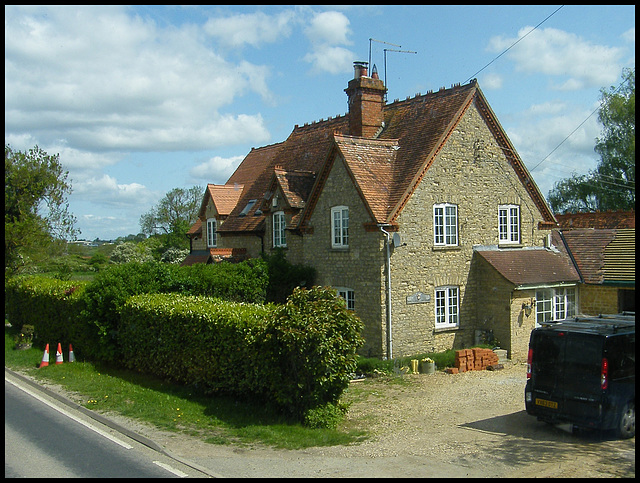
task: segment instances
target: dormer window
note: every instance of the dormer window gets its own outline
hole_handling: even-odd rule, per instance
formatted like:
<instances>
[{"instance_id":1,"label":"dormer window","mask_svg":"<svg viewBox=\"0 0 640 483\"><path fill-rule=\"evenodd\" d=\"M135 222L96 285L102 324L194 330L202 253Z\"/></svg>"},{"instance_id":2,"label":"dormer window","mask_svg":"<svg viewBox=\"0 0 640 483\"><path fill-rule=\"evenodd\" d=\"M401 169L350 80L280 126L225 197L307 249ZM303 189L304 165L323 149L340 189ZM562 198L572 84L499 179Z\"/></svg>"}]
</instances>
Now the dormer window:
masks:
<instances>
[{"instance_id":1,"label":"dormer window","mask_svg":"<svg viewBox=\"0 0 640 483\"><path fill-rule=\"evenodd\" d=\"M239 215L240 216L246 216L251 209L255 204L258 201L255 199L251 199L253 200L249 200L247 204L244 209L243 209Z\"/></svg>"}]
</instances>

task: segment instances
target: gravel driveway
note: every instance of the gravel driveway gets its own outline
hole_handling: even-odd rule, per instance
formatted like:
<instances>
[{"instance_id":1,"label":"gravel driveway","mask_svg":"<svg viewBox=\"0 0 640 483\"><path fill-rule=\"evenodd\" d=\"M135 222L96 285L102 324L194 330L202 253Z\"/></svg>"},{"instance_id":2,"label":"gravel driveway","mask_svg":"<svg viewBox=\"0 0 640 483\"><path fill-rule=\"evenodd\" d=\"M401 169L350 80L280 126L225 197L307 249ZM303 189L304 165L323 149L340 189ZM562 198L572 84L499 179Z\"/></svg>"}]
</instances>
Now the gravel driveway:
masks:
<instances>
[{"instance_id":1,"label":"gravel driveway","mask_svg":"<svg viewBox=\"0 0 640 483\"><path fill-rule=\"evenodd\" d=\"M361 443L340 447L319 447L296 451L261 448L250 449L211 445L171 433L152 433L147 435L176 455L208 468L214 475L234 477L583 477L635 477L635 439L619 440L591 433L573 433L538 421L524 411L525 364L507 362L501 371L475 371L451 375L442 372L404 376L401 382L391 382L384 378L352 383L344 396L351 404L346 424L367 430L373 437Z\"/></svg>"}]
</instances>

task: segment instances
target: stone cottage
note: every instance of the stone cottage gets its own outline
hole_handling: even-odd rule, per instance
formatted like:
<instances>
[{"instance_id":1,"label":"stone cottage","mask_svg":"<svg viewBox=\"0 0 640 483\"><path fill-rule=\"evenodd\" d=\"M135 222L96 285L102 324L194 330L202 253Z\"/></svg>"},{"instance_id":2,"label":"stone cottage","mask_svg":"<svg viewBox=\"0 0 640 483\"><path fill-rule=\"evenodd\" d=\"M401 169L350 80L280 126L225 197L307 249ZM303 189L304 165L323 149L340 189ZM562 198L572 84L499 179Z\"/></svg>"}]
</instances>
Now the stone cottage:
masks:
<instances>
[{"instance_id":1,"label":"stone cottage","mask_svg":"<svg viewBox=\"0 0 640 483\"><path fill-rule=\"evenodd\" d=\"M208 185L197 222L190 231L192 253L185 262L215 261L216 257L255 257L281 247L291 262L315 266L318 285L334 287L365 324L363 355L387 358L462 347L493 336L514 356L526 355L527 334L535 326L536 311L549 309L534 297L542 286L552 298L564 296L564 305L554 304L548 316L562 318L576 308L577 300L568 293L580 280L565 251L554 248L550 236L557 223L553 214L498 121L476 81L386 104L386 88L375 72L369 77L366 63L355 63L355 74L345 90L349 108L348 114L295 127L286 141L252 150L224 186Z\"/></svg>"}]
</instances>

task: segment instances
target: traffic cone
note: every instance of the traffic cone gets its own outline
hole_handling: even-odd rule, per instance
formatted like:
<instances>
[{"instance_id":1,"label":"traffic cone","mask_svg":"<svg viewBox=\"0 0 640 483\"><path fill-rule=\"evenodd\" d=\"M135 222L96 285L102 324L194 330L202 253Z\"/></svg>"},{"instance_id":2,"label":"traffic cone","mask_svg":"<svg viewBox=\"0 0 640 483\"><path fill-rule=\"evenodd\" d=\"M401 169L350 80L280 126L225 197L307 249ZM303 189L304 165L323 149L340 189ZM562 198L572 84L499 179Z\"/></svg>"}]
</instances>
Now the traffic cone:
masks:
<instances>
[{"instance_id":1,"label":"traffic cone","mask_svg":"<svg viewBox=\"0 0 640 483\"><path fill-rule=\"evenodd\" d=\"M49 365L49 344L46 344L42 360L39 366L41 368Z\"/></svg>"},{"instance_id":2,"label":"traffic cone","mask_svg":"<svg viewBox=\"0 0 640 483\"><path fill-rule=\"evenodd\" d=\"M75 358L72 346L73 345L69 344L69 362L75 362Z\"/></svg>"},{"instance_id":3,"label":"traffic cone","mask_svg":"<svg viewBox=\"0 0 640 483\"><path fill-rule=\"evenodd\" d=\"M61 343L58 343L58 347L56 353L56 361L55 363L56 365L64 363L63 362L63 358L61 346Z\"/></svg>"}]
</instances>

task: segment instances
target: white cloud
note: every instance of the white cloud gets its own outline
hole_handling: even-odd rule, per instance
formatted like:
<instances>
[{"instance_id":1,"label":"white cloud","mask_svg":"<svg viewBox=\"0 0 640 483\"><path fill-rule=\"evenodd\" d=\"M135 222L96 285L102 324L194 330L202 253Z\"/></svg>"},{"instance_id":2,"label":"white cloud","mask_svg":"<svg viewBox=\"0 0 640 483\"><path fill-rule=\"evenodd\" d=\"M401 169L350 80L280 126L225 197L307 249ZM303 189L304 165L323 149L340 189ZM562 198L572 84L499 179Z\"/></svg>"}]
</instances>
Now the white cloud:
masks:
<instances>
[{"instance_id":1,"label":"white cloud","mask_svg":"<svg viewBox=\"0 0 640 483\"><path fill-rule=\"evenodd\" d=\"M265 43L272 43L287 37L292 33L292 26L296 19L295 12L290 9L275 15L268 15L262 12L247 14L241 14L220 18L210 18L205 24L204 29L207 34L215 38L222 44L234 47L241 47L245 45L261 48Z\"/></svg>"},{"instance_id":2,"label":"white cloud","mask_svg":"<svg viewBox=\"0 0 640 483\"><path fill-rule=\"evenodd\" d=\"M355 54L341 45L351 45L348 37L352 33L349 27L350 21L342 12L328 11L314 14L305 30L305 34L311 43L311 51L306 54L302 60L312 65L311 72L327 72L331 74L337 74L351 71Z\"/></svg>"},{"instance_id":3,"label":"white cloud","mask_svg":"<svg viewBox=\"0 0 640 483\"><path fill-rule=\"evenodd\" d=\"M240 163L244 158L244 156L236 156L225 158L219 156L215 156L204 162L194 167L189 171L189 175L195 180L196 184L204 184L209 183L220 184L224 184L233 173Z\"/></svg>"},{"instance_id":4,"label":"white cloud","mask_svg":"<svg viewBox=\"0 0 640 483\"><path fill-rule=\"evenodd\" d=\"M575 90L590 87L600 87L615 82L620 74L622 66L619 62L624 52L620 48L595 45L575 34L552 28L533 30L526 39L513 46L505 55L516 63L516 70L528 73L541 73L553 76L568 78L554 87L559 90ZM532 27L528 26L519 30L517 39L498 36L491 38L488 49L493 52L501 52L511 46L519 39L531 31Z\"/></svg>"},{"instance_id":5,"label":"white cloud","mask_svg":"<svg viewBox=\"0 0 640 483\"><path fill-rule=\"evenodd\" d=\"M27 8L5 7L5 137L21 138L28 135L46 145L60 140L72 149L118 150L193 149L210 148L245 140L261 142L269 135L259 114L220 114L220 110L238 98L253 92L269 103L273 103L273 97L267 86L268 68L243 61L239 63L230 62L207 46L196 28L189 26L160 29L154 24L126 14L123 7L75 7ZM221 129L246 128L243 135Z\"/></svg>"},{"instance_id":6,"label":"white cloud","mask_svg":"<svg viewBox=\"0 0 640 483\"><path fill-rule=\"evenodd\" d=\"M352 67L352 63L355 56L354 53L342 47L338 47L326 45L322 45L315 48L313 52L306 54L302 60L312 64L312 71L317 71L328 72L332 74L337 74L343 72L348 72Z\"/></svg>"},{"instance_id":7,"label":"white cloud","mask_svg":"<svg viewBox=\"0 0 640 483\"><path fill-rule=\"evenodd\" d=\"M315 15L312 19L309 26L305 29L305 33L312 43L335 45L347 45L351 44L347 36L351 34L349 27L350 21L343 13L334 11L327 11Z\"/></svg>"},{"instance_id":8,"label":"white cloud","mask_svg":"<svg viewBox=\"0 0 640 483\"><path fill-rule=\"evenodd\" d=\"M484 75L482 79L481 85L488 90L495 89L500 89L503 85L503 80L502 76L494 73L489 73L491 74Z\"/></svg>"}]
</instances>

